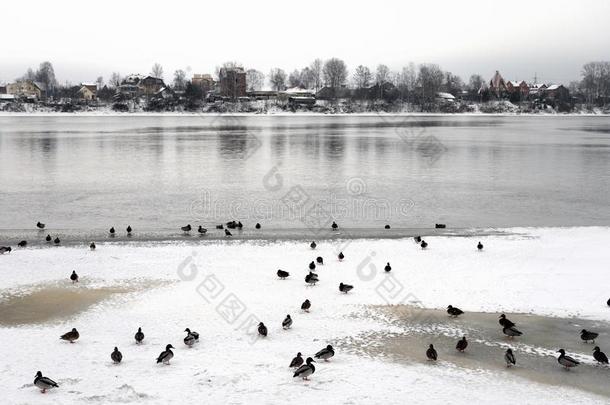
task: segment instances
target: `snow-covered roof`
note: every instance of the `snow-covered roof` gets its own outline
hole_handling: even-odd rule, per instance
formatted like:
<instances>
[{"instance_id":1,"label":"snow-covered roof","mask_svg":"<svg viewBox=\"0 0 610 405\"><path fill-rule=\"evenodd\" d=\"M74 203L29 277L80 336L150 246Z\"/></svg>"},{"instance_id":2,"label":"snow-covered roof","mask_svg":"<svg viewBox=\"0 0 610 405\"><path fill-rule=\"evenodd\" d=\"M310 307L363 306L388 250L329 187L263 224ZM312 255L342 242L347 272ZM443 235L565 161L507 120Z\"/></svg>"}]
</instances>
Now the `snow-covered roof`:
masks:
<instances>
[{"instance_id":1,"label":"snow-covered roof","mask_svg":"<svg viewBox=\"0 0 610 405\"><path fill-rule=\"evenodd\" d=\"M456 98L452 95L452 94L444 92L437 92L436 95L436 97L444 99L452 100Z\"/></svg>"},{"instance_id":2,"label":"snow-covered roof","mask_svg":"<svg viewBox=\"0 0 610 405\"><path fill-rule=\"evenodd\" d=\"M0 94L0 100L13 100L15 99L15 95L11 94Z\"/></svg>"},{"instance_id":3,"label":"snow-covered roof","mask_svg":"<svg viewBox=\"0 0 610 405\"><path fill-rule=\"evenodd\" d=\"M547 90L555 90L562 86L563 85L559 85L556 84L552 85L551 85L547 87Z\"/></svg>"},{"instance_id":4,"label":"snow-covered roof","mask_svg":"<svg viewBox=\"0 0 610 405\"><path fill-rule=\"evenodd\" d=\"M524 81L509 81L508 83L512 84L511 85L515 87L519 87L523 82Z\"/></svg>"}]
</instances>

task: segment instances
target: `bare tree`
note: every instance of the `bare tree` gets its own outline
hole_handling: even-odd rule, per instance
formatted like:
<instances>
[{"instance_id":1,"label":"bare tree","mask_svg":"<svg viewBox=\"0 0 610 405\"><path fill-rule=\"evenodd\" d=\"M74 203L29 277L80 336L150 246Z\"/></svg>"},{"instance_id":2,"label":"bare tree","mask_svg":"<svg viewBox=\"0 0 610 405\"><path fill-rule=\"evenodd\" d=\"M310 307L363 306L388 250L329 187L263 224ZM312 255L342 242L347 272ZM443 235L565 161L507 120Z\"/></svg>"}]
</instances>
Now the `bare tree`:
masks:
<instances>
[{"instance_id":1,"label":"bare tree","mask_svg":"<svg viewBox=\"0 0 610 405\"><path fill-rule=\"evenodd\" d=\"M418 83L420 87L423 101L429 101L433 99L443 84L444 74L438 65L434 64L423 64L419 66Z\"/></svg>"},{"instance_id":2,"label":"bare tree","mask_svg":"<svg viewBox=\"0 0 610 405\"><path fill-rule=\"evenodd\" d=\"M390 70L387 65L381 64L379 65L378 65L376 69L375 80L376 84L380 86L385 83L390 81Z\"/></svg>"},{"instance_id":3,"label":"bare tree","mask_svg":"<svg viewBox=\"0 0 610 405\"><path fill-rule=\"evenodd\" d=\"M348 74L346 65L344 61L340 59L336 58L331 58L324 63L323 72L324 81L327 86L333 89L339 88L345 84Z\"/></svg>"},{"instance_id":4,"label":"bare tree","mask_svg":"<svg viewBox=\"0 0 610 405\"><path fill-rule=\"evenodd\" d=\"M184 90L186 87L186 73L183 69L179 69L174 72L174 74L173 85L175 89L180 90Z\"/></svg>"},{"instance_id":5,"label":"bare tree","mask_svg":"<svg viewBox=\"0 0 610 405\"><path fill-rule=\"evenodd\" d=\"M56 86L57 82L55 76L54 69L52 63L47 61L41 63L38 70L35 75L36 80L44 85L46 91L52 92Z\"/></svg>"},{"instance_id":6,"label":"bare tree","mask_svg":"<svg viewBox=\"0 0 610 405\"><path fill-rule=\"evenodd\" d=\"M459 94L462 90L464 86L462 79L458 75L454 75L450 72L446 72L445 77L444 90L449 93L455 96Z\"/></svg>"},{"instance_id":7,"label":"bare tree","mask_svg":"<svg viewBox=\"0 0 610 405\"><path fill-rule=\"evenodd\" d=\"M300 70L295 69L294 71L289 74L288 81L290 87L302 87L301 74Z\"/></svg>"},{"instance_id":8,"label":"bare tree","mask_svg":"<svg viewBox=\"0 0 610 405\"><path fill-rule=\"evenodd\" d=\"M484 81L483 77L479 74L472 74L469 79L468 89L470 93L474 95L475 94L480 90L484 83Z\"/></svg>"},{"instance_id":9,"label":"bare tree","mask_svg":"<svg viewBox=\"0 0 610 405\"><path fill-rule=\"evenodd\" d=\"M417 73L415 64L411 61L407 66L403 67L402 71L399 75L398 80L398 86L403 100L410 100L414 92L417 85Z\"/></svg>"},{"instance_id":10,"label":"bare tree","mask_svg":"<svg viewBox=\"0 0 610 405\"><path fill-rule=\"evenodd\" d=\"M281 91L285 90L286 86L286 74L283 69L277 68L272 68L269 74L269 80L273 90L277 91Z\"/></svg>"},{"instance_id":11,"label":"bare tree","mask_svg":"<svg viewBox=\"0 0 610 405\"><path fill-rule=\"evenodd\" d=\"M310 67L306 67L301 70L300 76L302 85L302 87L306 89L310 89L316 86L314 86L315 82L315 79L314 74Z\"/></svg>"},{"instance_id":12,"label":"bare tree","mask_svg":"<svg viewBox=\"0 0 610 405\"><path fill-rule=\"evenodd\" d=\"M604 61L598 62L589 62L583 66L582 75L581 88L583 89L589 104L596 102L606 103L610 96L610 62Z\"/></svg>"},{"instance_id":13,"label":"bare tree","mask_svg":"<svg viewBox=\"0 0 610 405\"><path fill-rule=\"evenodd\" d=\"M104 81L102 76L98 76L100 77L97 77L96 82L98 90L103 88L104 84Z\"/></svg>"},{"instance_id":14,"label":"bare tree","mask_svg":"<svg viewBox=\"0 0 610 405\"><path fill-rule=\"evenodd\" d=\"M370 87L372 76L371 71L367 66L359 65L356 69L353 76L354 84L357 89L362 89Z\"/></svg>"},{"instance_id":15,"label":"bare tree","mask_svg":"<svg viewBox=\"0 0 610 405\"><path fill-rule=\"evenodd\" d=\"M265 77L263 73L257 70L253 69L249 69L246 71L246 75L247 91L257 91L262 89L264 85L264 81Z\"/></svg>"},{"instance_id":16,"label":"bare tree","mask_svg":"<svg viewBox=\"0 0 610 405\"><path fill-rule=\"evenodd\" d=\"M316 59L311 63L309 68L311 72L312 82L314 88L316 92L322 87L323 79L323 63L321 59Z\"/></svg>"},{"instance_id":17,"label":"bare tree","mask_svg":"<svg viewBox=\"0 0 610 405\"><path fill-rule=\"evenodd\" d=\"M155 63L152 68L151 71L150 75L154 77L163 79L163 70L162 66L158 63Z\"/></svg>"},{"instance_id":18,"label":"bare tree","mask_svg":"<svg viewBox=\"0 0 610 405\"><path fill-rule=\"evenodd\" d=\"M121 82L121 77L119 73L117 72L113 72L109 81L109 83L111 86L116 88L116 87L120 86Z\"/></svg>"}]
</instances>

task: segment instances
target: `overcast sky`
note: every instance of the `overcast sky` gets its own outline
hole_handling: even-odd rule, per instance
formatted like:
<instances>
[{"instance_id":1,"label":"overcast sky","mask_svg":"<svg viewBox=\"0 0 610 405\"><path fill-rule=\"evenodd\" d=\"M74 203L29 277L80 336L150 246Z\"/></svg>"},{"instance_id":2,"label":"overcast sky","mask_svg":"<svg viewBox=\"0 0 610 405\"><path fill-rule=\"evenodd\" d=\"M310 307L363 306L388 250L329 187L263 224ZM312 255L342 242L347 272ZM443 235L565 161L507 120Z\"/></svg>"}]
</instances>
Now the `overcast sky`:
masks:
<instances>
[{"instance_id":1,"label":"overcast sky","mask_svg":"<svg viewBox=\"0 0 610 405\"><path fill-rule=\"evenodd\" d=\"M373 68L381 62L397 70L410 61L435 63L467 80L471 73L479 73L488 79L498 68L506 79L532 80L536 73L541 81L566 83L580 76L581 65L590 60L610 60L610 0L570 0L485 1L427 0L415 1L395 0L355 1L307 0L298 2L269 0L191 1L83 0L2 0L0 4L0 82L10 81L23 74L28 67L36 68L42 60L53 62L58 80L76 83L95 80L101 74L106 80L112 72L148 74L154 62L162 63L166 80L171 80L174 70L183 69L190 73L213 73L216 65L233 60L266 73L273 67L280 67L288 71L306 66L315 58L339 57L345 60L351 73L359 63Z\"/></svg>"}]
</instances>

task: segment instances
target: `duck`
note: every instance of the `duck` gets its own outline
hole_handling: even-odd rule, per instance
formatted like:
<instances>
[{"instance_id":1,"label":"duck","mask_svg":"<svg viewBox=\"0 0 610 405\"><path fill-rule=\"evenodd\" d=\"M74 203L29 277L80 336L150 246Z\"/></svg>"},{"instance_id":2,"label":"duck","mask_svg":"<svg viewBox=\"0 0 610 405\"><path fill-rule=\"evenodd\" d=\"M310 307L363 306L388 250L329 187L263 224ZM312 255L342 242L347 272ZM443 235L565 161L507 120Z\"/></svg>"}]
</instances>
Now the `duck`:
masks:
<instances>
[{"instance_id":1,"label":"duck","mask_svg":"<svg viewBox=\"0 0 610 405\"><path fill-rule=\"evenodd\" d=\"M459 317L458 316L463 314L464 312L460 309L451 305L448 305L447 309L447 313L451 316L455 318Z\"/></svg>"},{"instance_id":2,"label":"duck","mask_svg":"<svg viewBox=\"0 0 610 405\"><path fill-rule=\"evenodd\" d=\"M237 225L235 226L239 229L242 229L243 227L243 223L242 225L241 221L238 221Z\"/></svg>"},{"instance_id":3,"label":"duck","mask_svg":"<svg viewBox=\"0 0 610 405\"><path fill-rule=\"evenodd\" d=\"M338 226L336 222L334 221L333 220L331 227L333 230L337 230L338 228Z\"/></svg>"},{"instance_id":4,"label":"duck","mask_svg":"<svg viewBox=\"0 0 610 405\"><path fill-rule=\"evenodd\" d=\"M45 224L40 222L39 220L36 225L39 230L40 228L40 230L44 229L46 225Z\"/></svg>"},{"instance_id":5,"label":"duck","mask_svg":"<svg viewBox=\"0 0 610 405\"><path fill-rule=\"evenodd\" d=\"M316 263L320 265L323 265L323 258L319 256L316 259Z\"/></svg>"},{"instance_id":6,"label":"duck","mask_svg":"<svg viewBox=\"0 0 610 405\"><path fill-rule=\"evenodd\" d=\"M458 341L456 347L457 350L461 352L464 352L468 345L468 342L465 336L463 336L463 338Z\"/></svg>"},{"instance_id":7,"label":"duck","mask_svg":"<svg viewBox=\"0 0 610 405\"><path fill-rule=\"evenodd\" d=\"M301 311L302 310L305 312L309 312L309 311L311 307L311 302L307 299L302 303L301 307Z\"/></svg>"},{"instance_id":8,"label":"duck","mask_svg":"<svg viewBox=\"0 0 610 405\"><path fill-rule=\"evenodd\" d=\"M46 392L46 390L54 388L59 387L57 383L51 379L42 375L41 371L37 371L34 381L34 385L40 389L41 389L42 394Z\"/></svg>"},{"instance_id":9,"label":"duck","mask_svg":"<svg viewBox=\"0 0 610 405\"><path fill-rule=\"evenodd\" d=\"M477 248L479 251L483 249L483 244L479 241L477 245Z\"/></svg>"},{"instance_id":10,"label":"duck","mask_svg":"<svg viewBox=\"0 0 610 405\"><path fill-rule=\"evenodd\" d=\"M309 269L311 270L315 270L316 266L314 262L315 261L311 261L309 265Z\"/></svg>"},{"instance_id":11,"label":"duck","mask_svg":"<svg viewBox=\"0 0 610 405\"><path fill-rule=\"evenodd\" d=\"M171 349L175 349L171 344L167 344L165 350L161 352L157 359L156 358L156 363L161 363L168 365L170 364L170 360L174 357L174 355Z\"/></svg>"},{"instance_id":12,"label":"duck","mask_svg":"<svg viewBox=\"0 0 610 405\"><path fill-rule=\"evenodd\" d=\"M203 235L207 233L207 229L202 227L200 224L198 227L198 233L201 235Z\"/></svg>"},{"instance_id":13,"label":"duck","mask_svg":"<svg viewBox=\"0 0 610 405\"><path fill-rule=\"evenodd\" d=\"M428 243L424 240L422 240L420 245L422 249L426 249L428 245Z\"/></svg>"},{"instance_id":14,"label":"duck","mask_svg":"<svg viewBox=\"0 0 610 405\"><path fill-rule=\"evenodd\" d=\"M57 245L58 244L60 244L60 240L59 237L56 237L53 242Z\"/></svg>"},{"instance_id":15,"label":"duck","mask_svg":"<svg viewBox=\"0 0 610 405\"><path fill-rule=\"evenodd\" d=\"M123 357L121 352L119 351L117 347L114 347L114 351L111 354L111 358L114 363L117 364L121 362Z\"/></svg>"},{"instance_id":16,"label":"duck","mask_svg":"<svg viewBox=\"0 0 610 405\"><path fill-rule=\"evenodd\" d=\"M96 245L95 242L92 241L89 246L90 248L90 250L94 250L96 249Z\"/></svg>"},{"instance_id":17,"label":"duck","mask_svg":"<svg viewBox=\"0 0 610 405\"><path fill-rule=\"evenodd\" d=\"M60 336L60 339L63 340L70 341L68 342L72 343L78 339L79 339L80 336L79 333L76 328L73 328L72 330Z\"/></svg>"},{"instance_id":18,"label":"duck","mask_svg":"<svg viewBox=\"0 0 610 405\"><path fill-rule=\"evenodd\" d=\"M585 329L583 329L580 336L582 340L586 342L590 341L594 343L596 338L600 335L599 334L594 332L588 331Z\"/></svg>"},{"instance_id":19,"label":"duck","mask_svg":"<svg viewBox=\"0 0 610 405\"><path fill-rule=\"evenodd\" d=\"M343 252L340 252L338 255L338 258L341 262L345 257L344 255Z\"/></svg>"},{"instance_id":20,"label":"duck","mask_svg":"<svg viewBox=\"0 0 610 405\"><path fill-rule=\"evenodd\" d=\"M610 306L610 297L607 302L607 306Z\"/></svg>"},{"instance_id":21,"label":"duck","mask_svg":"<svg viewBox=\"0 0 610 405\"><path fill-rule=\"evenodd\" d=\"M129 224L128 227L126 229L128 235L130 235L132 231L132 228Z\"/></svg>"},{"instance_id":22,"label":"duck","mask_svg":"<svg viewBox=\"0 0 610 405\"><path fill-rule=\"evenodd\" d=\"M195 337L192 334L188 333L184 339L184 343L189 347L192 347L196 341Z\"/></svg>"},{"instance_id":23,"label":"duck","mask_svg":"<svg viewBox=\"0 0 610 405\"><path fill-rule=\"evenodd\" d=\"M420 244L422 240L421 236L415 236L414 238L414 242L418 244Z\"/></svg>"},{"instance_id":24,"label":"duck","mask_svg":"<svg viewBox=\"0 0 610 405\"><path fill-rule=\"evenodd\" d=\"M390 272L392 269L389 262L388 262L384 268L385 272Z\"/></svg>"},{"instance_id":25,"label":"duck","mask_svg":"<svg viewBox=\"0 0 610 405\"><path fill-rule=\"evenodd\" d=\"M79 277L75 270L74 269L70 276L70 279L72 282L73 283L79 282Z\"/></svg>"},{"instance_id":26,"label":"duck","mask_svg":"<svg viewBox=\"0 0 610 405\"><path fill-rule=\"evenodd\" d=\"M387 229L391 229L390 225L388 224L387 223L384 227L384 229L389 230Z\"/></svg>"},{"instance_id":27,"label":"duck","mask_svg":"<svg viewBox=\"0 0 610 405\"><path fill-rule=\"evenodd\" d=\"M187 226L182 226L181 229L184 233L189 233L192 229L191 225L189 224L185 225Z\"/></svg>"},{"instance_id":28,"label":"duck","mask_svg":"<svg viewBox=\"0 0 610 405\"><path fill-rule=\"evenodd\" d=\"M51 242L52 240L52 236L51 238L50 234L48 234L45 239L46 241L47 242Z\"/></svg>"},{"instance_id":29,"label":"duck","mask_svg":"<svg viewBox=\"0 0 610 405\"><path fill-rule=\"evenodd\" d=\"M255 229L261 229L261 224L260 223L256 223L255 225Z\"/></svg>"},{"instance_id":30,"label":"duck","mask_svg":"<svg viewBox=\"0 0 610 405\"><path fill-rule=\"evenodd\" d=\"M216 229L221 229L219 230L224 229L224 226L222 224L218 224L220 225L216 225Z\"/></svg>"},{"instance_id":31,"label":"duck","mask_svg":"<svg viewBox=\"0 0 610 405\"><path fill-rule=\"evenodd\" d=\"M353 287L352 285L345 284L341 282L339 286L340 293L341 292L347 293L354 288Z\"/></svg>"},{"instance_id":32,"label":"duck","mask_svg":"<svg viewBox=\"0 0 610 405\"><path fill-rule=\"evenodd\" d=\"M109 232L110 236L114 236L116 231L115 230L114 226L113 228L112 226L109 230Z\"/></svg>"},{"instance_id":33,"label":"duck","mask_svg":"<svg viewBox=\"0 0 610 405\"><path fill-rule=\"evenodd\" d=\"M258 326L258 332L260 336L266 337L268 333L267 327L265 326L263 322L260 322Z\"/></svg>"},{"instance_id":34,"label":"duck","mask_svg":"<svg viewBox=\"0 0 610 405\"><path fill-rule=\"evenodd\" d=\"M435 223L435 228L438 229L442 229L446 228L446 225L445 224L437 223L436 225Z\"/></svg>"},{"instance_id":35,"label":"duck","mask_svg":"<svg viewBox=\"0 0 610 405\"><path fill-rule=\"evenodd\" d=\"M507 336L511 338L513 338L516 336L520 336L523 334L513 326L511 327L504 327L503 329L503 333Z\"/></svg>"},{"instance_id":36,"label":"duck","mask_svg":"<svg viewBox=\"0 0 610 405\"><path fill-rule=\"evenodd\" d=\"M237 225L237 223L233 220L234 221L230 221L225 224L227 228L231 229L235 229Z\"/></svg>"},{"instance_id":37,"label":"duck","mask_svg":"<svg viewBox=\"0 0 610 405\"><path fill-rule=\"evenodd\" d=\"M594 359L599 363L604 364L609 364L609 362L608 358L604 352L601 352L601 350L597 345L594 349L593 354Z\"/></svg>"},{"instance_id":38,"label":"duck","mask_svg":"<svg viewBox=\"0 0 610 405\"><path fill-rule=\"evenodd\" d=\"M437 352L434 347L433 344L430 344L429 347L426 352L426 355L429 360L436 361L438 357Z\"/></svg>"},{"instance_id":39,"label":"duck","mask_svg":"<svg viewBox=\"0 0 610 405\"><path fill-rule=\"evenodd\" d=\"M516 365L516 359L512 351L512 349L508 348L505 353L504 358L507 365L507 367L511 367L512 365Z\"/></svg>"},{"instance_id":40,"label":"duck","mask_svg":"<svg viewBox=\"0 0 610 405\"><path fill-rule=\"evenodd\" d=\"M565 367L568 371L570 367L571 368L578 366L580 364L578 361L571 357L566 355L564 349L559 349L558 352L560 355L557 359L558 363Z\"/></svg>"},{"instance_id":41,"label":"duck","mask_svg":"<svg viewBox=\"0 0 610 405\"><path fill-rule=\"evenodd\" d=\"M308 272L310 273L305 276L305 282L311 285L315 285L318 281L319 283L319 279L317 274L312 272Z\"/></svg>"},{"instance_id":42,"label":"duck","mask_svg":"<svg viewBox=\"0 0 610 405\"><path fill-rule=\"evenodd\" d=\"M312 241L310 244L311 249L315 249L317 245L315 241Z\"/></svg>"},{"instance_id":43,"label":"duck","mask_svg":"<svg viewBox=\"0 0 610 405\"><path fill-rule=\"evenodd\" d=\"M326 348L324 348L316 353L314 356L317 359L321 359L327 361L335 355L334 349L331 345L327 345Z\"/></svg>"},{"instance_id":44,"label":"duck","mask_svg":"<svg viewBox=\"0 0 610 405\"><path fill-rule=\"evenodd\" d=\"M232 235L232 233L227 229L225 229L224 232L225 232L225 236L227 237L231 237Z\"/></svg>"},{"instance_id":45,"label":"duck","mask_svg":"<svg viewBox=\"0 0 610 405\"><path fill-rule=\"evenodd\" d=\"M515 323L514 323L507 318L505 314L501 314L499 318L499 323L502 327L506 328L510 328L515 326Z\"/></svg>"},{"instance_id":46,"label":"duck","mask_svg":"<svg viewBox=\"0 0 610 405\"><path fill-rule=\"evenodd\" d=\"M25 240L23 240L19 242L18 245L19 247L23 248L27 246L27 241Z\"/></svg>"},{"instance_id":47,"label":"duck","mask_svg":"<svg viewBox=\"0 0 610 405\"><path fill-rule=\"evenodd\" d=\"M277 271L277 275L280 279L284 279L286 278L290 275L289 272L279 269Z\"/></svg>"},{"instance_id":48,"label":"duck","mask_svg":"<svg viewBox=\"0 0 610 405\"><path fill-rule=\"evenodd\" d=\"M312 363L316 362L310 357L308 357L305 364L301 366L297 369L293 375L293 378L300 377L304 380L308 380L308 377L314 373L315 371L315 367Z\"/></svg>"},{"instance_id":49,"label":"duck","mask_svg":"<svg viewBox=\"0 0 610 405\"><path fill-rule=\"evenodd\" d=\"M141 327L139 327L134 337L137 345L141 344L145 336L143 332Z\"/></svg>"},{"instance_id":50,"label":"duck","mask_svg":"<svg viewBox=\"0 0 610 405\"><path fill-rule=\"evenodd\" d=\"M282 325L283 329L289 329L291 326L293 322L293 321L290 315L286 315L286 318L283 320Z\"/></svg>"},{"instance_id":51,"label":"duck","mask_svg":"<svg viewBox=\"0 0 610 405\"><path fill-rule=\"evenodd\" d=\"M10 246L0 246L0 254L9 253L13 250L12 249Z\"/></svg>"},{"instance_id":52,"label":"duck","mask_svg":"<svg viewBox=\"0 0 610 405\"><path fill-rule=\"evenodd\" d=\"M186 328L184 332L185 332L190 335L192 335L195 340L198 341L199 339L199 333L194 331L191 331L190 328Z\"/></svg>"},{"instance_id":53,"label":"duck","mask_svg":"<svg viewBox=\"0 0 610 405\"><path fill-rule=\"evenodd\" d=\"M291 368L297 368L299 367L303 364L304 360L303 360L301 352L298 352L297 354L292 360L289 366Z\"/></svg>"}]
</instances>

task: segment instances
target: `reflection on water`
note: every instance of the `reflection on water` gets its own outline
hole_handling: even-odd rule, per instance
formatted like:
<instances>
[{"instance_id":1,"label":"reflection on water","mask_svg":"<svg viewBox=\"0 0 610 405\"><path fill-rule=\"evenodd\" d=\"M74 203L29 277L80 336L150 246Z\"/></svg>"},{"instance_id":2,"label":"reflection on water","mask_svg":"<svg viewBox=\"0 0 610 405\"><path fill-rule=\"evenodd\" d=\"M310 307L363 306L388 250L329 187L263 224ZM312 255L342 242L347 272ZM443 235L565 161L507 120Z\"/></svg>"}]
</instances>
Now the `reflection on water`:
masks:
<instances>
[{"instance_id":1,"label":"reflection on water","mask_svg":"<svg viewBox=\"0 0 610 405\"><path fill-rule=\"evenodd\" d=\"M0 230L28 229L40 219L56 229L75 230L106 229L130 224L140 229L169 229L191 222L210 226L231 219L240 219L248 225L264 220L266 229L305 229L304 221L281 214L270 217L258 215L256 206L275 206L294 187L301 187L309 201L323 201L341 226L348 228L379 228L390 222L394 229L428 227L440 221L454 227L610 225L610 139L607 135L610 119L605 117L456 117L336 116L253 117L145 116L95 117L72 116L60 117L0 117L0 211L10 214L0 216ZM374 200L397 207L400 201L412 201L410 210L390 209L391 214L380 217L374 213L332 209L332 201L347 201L349 206L365 206ZM228 212L200 211L194 213L191 207L206 192L212 205L237 205ZM365 193L351 193L347 186L354 177L364 184ZM269 187L264 181L275 166L277 187Z\"/></svg>"}]
</instances>

